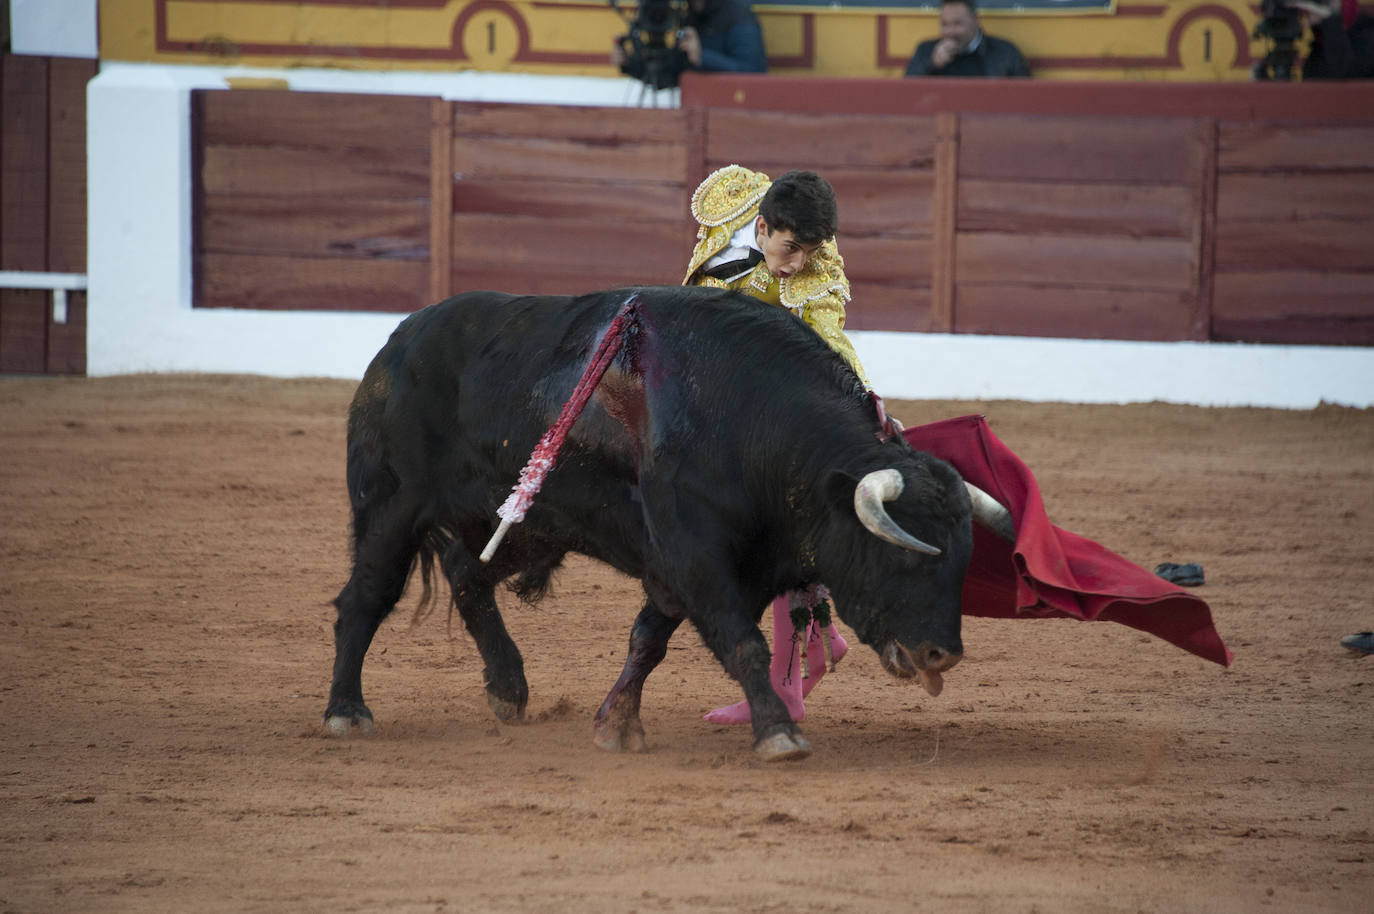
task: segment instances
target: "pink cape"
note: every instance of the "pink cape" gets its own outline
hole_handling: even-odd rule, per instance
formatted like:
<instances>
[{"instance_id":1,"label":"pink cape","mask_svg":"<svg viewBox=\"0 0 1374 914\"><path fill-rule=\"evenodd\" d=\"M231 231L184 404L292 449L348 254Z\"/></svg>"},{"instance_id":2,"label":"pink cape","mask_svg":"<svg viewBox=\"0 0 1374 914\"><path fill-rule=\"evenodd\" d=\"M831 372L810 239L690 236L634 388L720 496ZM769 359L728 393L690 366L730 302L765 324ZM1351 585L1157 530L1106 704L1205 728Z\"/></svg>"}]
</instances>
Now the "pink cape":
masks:
<instances>
[{"instance_id":1,"label":"pink cape","mask_svg":"<svg viewBox=\"0 0 1374 914\"><path fill-rule=\"evenodd\" d=\"M999 618L1037 618L1060 617L1117 622L1161 638L1203 658L1229 667L1233 655L1216 632L1208 603L1090 540L1052 525L1047 516L1035 478L1025 464L992 433L982 416L964 416L904 430L903 435L915 448L950 462L966 479L1009 507L1016 527L1015 546L976 525L974 549L963 592L963 614Z\"/></svg>"}]
</instances>

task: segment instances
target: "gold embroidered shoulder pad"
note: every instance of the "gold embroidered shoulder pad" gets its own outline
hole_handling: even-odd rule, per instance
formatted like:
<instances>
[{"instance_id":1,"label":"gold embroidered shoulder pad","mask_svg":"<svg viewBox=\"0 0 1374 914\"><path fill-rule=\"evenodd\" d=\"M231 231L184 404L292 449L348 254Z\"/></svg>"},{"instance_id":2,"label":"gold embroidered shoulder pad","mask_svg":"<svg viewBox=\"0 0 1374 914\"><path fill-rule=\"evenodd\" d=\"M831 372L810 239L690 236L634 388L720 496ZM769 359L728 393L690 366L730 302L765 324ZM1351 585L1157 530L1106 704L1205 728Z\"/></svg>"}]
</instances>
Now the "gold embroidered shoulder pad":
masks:
<instances>
[{"instance_id":1,"label":"gold embroidered shoulder pad","mask_svg":"<svg viewBox=\"0 0 1374 914\"><path fill-rule=\"evenodd\" d=\"M706 178L693 194L691 202L691 213L700 225L712 227L727 224L757 205L771 184L771 180L767 175L732 164L719 169Z\"/></svg>"}]
</instances>

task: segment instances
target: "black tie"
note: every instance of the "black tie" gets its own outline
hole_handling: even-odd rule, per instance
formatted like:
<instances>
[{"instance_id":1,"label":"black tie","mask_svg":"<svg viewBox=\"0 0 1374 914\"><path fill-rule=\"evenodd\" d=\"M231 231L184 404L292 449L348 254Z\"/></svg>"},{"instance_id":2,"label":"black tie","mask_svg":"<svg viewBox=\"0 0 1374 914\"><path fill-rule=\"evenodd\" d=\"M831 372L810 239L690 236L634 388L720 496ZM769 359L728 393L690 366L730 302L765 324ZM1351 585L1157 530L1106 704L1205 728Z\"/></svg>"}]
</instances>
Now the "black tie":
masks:
<instances>
[{"instance_id":1,"label":"black tie","mask_svg":"<svg viewBox=\"0 0 1374 914\"><path fill-rule=\"evenodd\" d=\"M747 257L722 263L712 268L703 271L703 275L723 281L731 279L751 269L764 259L762 252L754 249L749 249Z\"/></svg>"}]
</instances>

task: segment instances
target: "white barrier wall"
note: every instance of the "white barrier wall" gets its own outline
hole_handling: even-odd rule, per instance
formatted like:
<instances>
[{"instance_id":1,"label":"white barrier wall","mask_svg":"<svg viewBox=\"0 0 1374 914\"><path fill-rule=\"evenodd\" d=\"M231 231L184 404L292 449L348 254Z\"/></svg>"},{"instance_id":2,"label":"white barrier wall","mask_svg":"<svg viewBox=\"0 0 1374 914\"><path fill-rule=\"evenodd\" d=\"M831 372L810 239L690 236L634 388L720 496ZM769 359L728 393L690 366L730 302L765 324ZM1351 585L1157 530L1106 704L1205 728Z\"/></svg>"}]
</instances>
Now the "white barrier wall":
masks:
<instances>
[{"instance_id":1,"label":"white barrier wall","mask_svg":"<svg viewBox=\"0 0 1374 914\"><path fill-rule=\"evenodd\" d=\"M143 65L105 65L88 90L89 217L87 366L91 376L139 372L221 372L357 378L402 316L394 314L241 311L191 308L191 199L189 93L193 88L223 88L227 76L282 78L298 90L398 93L482 101L615 105L639 104L639 84L629 80L484 74L356 73L337 71L274 71ZM891 398L992 399L1118 403L1159 400L1202 405L1309 408L1322 401L1365 407L1374 405L1374 348L1181 343L1150 343L855 331L851 337L877 390Z\"/></svg>"}]
</instances>

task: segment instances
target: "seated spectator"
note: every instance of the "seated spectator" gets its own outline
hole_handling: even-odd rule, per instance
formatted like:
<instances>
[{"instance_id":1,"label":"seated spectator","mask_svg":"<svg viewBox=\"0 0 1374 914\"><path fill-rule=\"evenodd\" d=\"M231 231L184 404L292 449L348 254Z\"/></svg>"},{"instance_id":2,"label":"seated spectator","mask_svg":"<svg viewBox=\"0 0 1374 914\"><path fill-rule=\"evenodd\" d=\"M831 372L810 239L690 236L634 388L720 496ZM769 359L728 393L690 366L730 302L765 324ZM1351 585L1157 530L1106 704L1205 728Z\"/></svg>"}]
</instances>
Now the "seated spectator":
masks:
<instances>
[{"instance_id":1,"label":"seated spectator","mask_svg":"<svg viewBox=\"0 0 1374 914\"><path fill-rule=\"evenodd\" d=\"M1311 47L1302 69L1303 80L1374 78L1374 19L1360 12L1357 0L1289 0L1289 6L1303 11L1313 34Z\"/></svg>"},{"instance_id":2,"label":"seated spectator","mask_svg":"<svg viewBox=\"0 0 1374 914\"><path fill-rule=\"evenodd\" d=\"M659 73L649 73L644 54L627 54L620 38L613 43L611 62L625 74L645 82L656 82L655 89L676 86L681 73L689 69L710 72L766 72L767 64L761 28L748 0L688 0L688 12L672 48L663 51L664 58L658 65Z\"/></svg>"},{"instance_id":3,"label":"seated spectator","mask_svg":"<svg viewBox=\"0 0 1374 914\"><path fill-rule=\"evenodd\" d=\"M905 72L905 76L1030 77L1029 68L1017 47L1010 42L987 35L981 30L975 0L940 0L940 38L922 42L917 47Z\"/></svg>"}]
</instances>

